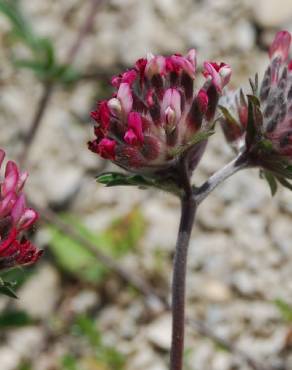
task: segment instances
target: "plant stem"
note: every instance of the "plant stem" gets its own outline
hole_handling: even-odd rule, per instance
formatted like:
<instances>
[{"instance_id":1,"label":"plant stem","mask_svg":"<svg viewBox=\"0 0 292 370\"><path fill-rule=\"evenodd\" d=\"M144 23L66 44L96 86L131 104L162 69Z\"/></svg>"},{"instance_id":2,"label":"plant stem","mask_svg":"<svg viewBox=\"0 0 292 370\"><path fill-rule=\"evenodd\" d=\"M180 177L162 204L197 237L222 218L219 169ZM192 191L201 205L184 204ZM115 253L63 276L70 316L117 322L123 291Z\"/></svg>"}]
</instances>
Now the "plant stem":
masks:
<instances>
[{"instance_id":1,"label":"plant stem","mask_svg":"<svg viewBox=\"0 0 292 370\"><path fill-rule=\"evenodd\" d=\"M182 370L183 366L184 338L185 314L185 295L187 255L189 243L197 206L220 184L226 179L239 170L249 165L246 154L242 152L232 161L213 175L200 187L193 190L190 189L189 175L185 166L182 165L183 171L181 171L180 177L185 196L181 200L181 216L178 236L174 261L174 266L172 288L172 338L170 360L170 370Z\"/></svg>"},{"instance_id":2,"label":"plant stem","mask_svg":"<svg viewBox=\"0 0 292 370\"><path fill-rule=\"evenodd\" d=\"M193 191L193 196L195 200L197 205L199 205L214 189L232 175L238 171L244 168L251 167L251 165L249 164L247 155L244 153L240 153L237 157L215 173L201 186Z\"/></svg>"},{"instance_id":3,"label":"plant stem","mask_svg":"<svg viewBox=\"0 0 292 370\"><path fill-rule=\"evenodd\" d=\"M184 197L181 201L181 216L178 236L174 261L174 266L172 288L172 339L170 359L170 370L182 370L183 363L184 341L185 311L185 294L186 272L187 254L189 242L196 210L196 204L191 194Z\"/></svg>"}]
</instances>

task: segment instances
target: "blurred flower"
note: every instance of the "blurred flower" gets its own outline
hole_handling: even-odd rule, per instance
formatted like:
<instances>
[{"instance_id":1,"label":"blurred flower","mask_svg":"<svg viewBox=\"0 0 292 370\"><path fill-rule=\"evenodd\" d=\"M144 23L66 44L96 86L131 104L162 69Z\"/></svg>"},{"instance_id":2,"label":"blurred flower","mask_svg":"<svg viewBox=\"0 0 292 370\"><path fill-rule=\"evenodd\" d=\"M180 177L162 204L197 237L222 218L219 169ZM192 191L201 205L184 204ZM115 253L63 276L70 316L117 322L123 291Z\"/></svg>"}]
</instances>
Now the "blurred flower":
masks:
<instances>
[{"instance_id":1,"label":"blurred flower","mask_svg":"<svg viewBox=\"0 0 292 370\"><path fill-rule=\"evenodd\" d=\"M117 76L113 77L111 82L116 91L110 99L99 102L96 111L92 112L91 117L96 121L95 132L96 139L89 143L89 149L106 159L110 159L120 166L135 173L149 174L153 175L174 166L180 157L187 158L188 169L193 170L198 163L204 151L208 137L213 127L213 121L219 97L224 87L229 81L231 74L231 68L224 63L218 64L210 62L205 62L203 75L207 78L201 88L194 90L194 83L196 72L196 53L194 49L185 56L177 54L166 57L149 55L146 59L139 59L133 68Z\"/></svg>"},{"instance_id":2,"label":"blurred flower","mask_svg":"<svg viewBox=\"0 0 292 370\"><path fill-rule=\"evenodd\" d=\"M6 165L4 177L0 181L0 270L22 265L31 264L37 261L43 252L38 249L22 236L23 232L31 227L38 217L37 213L32 209L26 207L25 197L22 191L26 180L28 176L27 172L20 173L16 164L12 161L8 161ZM0 169L6 153L0 149Z\"/></svg>"},{"instance_id":3,"label":"blurred flower","mask_svg":"<svg viewBox=\"0 0 292 370\"><path fill-rule=\"evenodd\" d=\"M292 66L292 62L289 58L289 52L291 41L291 34L285 30L277 33L275 38L269 50L270 63L264 74L264 76L259 88L258 87L257 76L255 83L251 82L252 90L252 95L244 96L242 92L238 93L231 93L225 97L220 102L223 115L221 119L221 122L227 141L239 150L248 152L250 163L261 167L273 173L280 182L285 182L284 178L292 178Z\"/></svg>"}]
</instances>

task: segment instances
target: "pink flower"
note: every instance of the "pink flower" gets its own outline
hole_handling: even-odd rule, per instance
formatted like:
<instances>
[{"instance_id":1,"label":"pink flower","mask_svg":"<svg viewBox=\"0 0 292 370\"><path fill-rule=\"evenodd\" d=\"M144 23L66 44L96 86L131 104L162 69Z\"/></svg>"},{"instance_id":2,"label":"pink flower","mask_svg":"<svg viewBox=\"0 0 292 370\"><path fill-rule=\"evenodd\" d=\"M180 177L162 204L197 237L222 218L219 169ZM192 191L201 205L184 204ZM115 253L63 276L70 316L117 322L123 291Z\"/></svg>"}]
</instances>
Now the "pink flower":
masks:
<instances>
[{"instance_id":1,"label":"pink flower","mask_svg":"<svg viewBox=\"0 0 292 370\"><path fill-rule=\"evenodd\" d=\"M111 159L112 161L115 157L115 152L116 142L113 140L106 138L104 138L99 142L98 146L98 150L101 156L106 159Z\"/></svg>"},{"instance_id":2,"label":"pink flower","mask_svg":"<svg viewBox=\"0 0 292 370\"><path fill-rule=\"evenodd\" d=\"M291 40L291 34L287 31L281 31L277 33L275 38L271 46L270 45L269 54L271 60L272 60L279 57L280 58L282 63L286 61L288 57L289 53L290 46Z\"/></svg>"},{"instance_id":3,"label":"pink flower","mask_svg":"<svg viewBox=\"0 0 292 370\"><path fill-rule=\"evenodd\" d=\"M216 64L218 63L210 62L204 62L204 69L203 73L205 77L209 77L212 81L218 91L221 92L223 88L227 85L231 77L231 71L232 73L230 66L224 63Z\"/></svg>"},{"instance_id":4,"label":"pink flower","mask_svg":"<svg viewBox=\"0 0 292 370\"><path fill-rule=\"evenodd\" d=\"M35 263L41 255L43 251L37 250L22 234L34 224L38 217L37 212L30 208L27 208L24 194L21 191L28 175L26 172L20 173L16 164L9 160L6 165L4 177L0 182L0 270L22 265ZM0 149L0 169L6 153Z\"/></svg>"},{"instance_id":5,"label":"pink flower","mask_svg":"<svg viewBox=\"0 0 292 370\"><path fill-rule=\"evenodd\" d=\"M112 84L117 89L111 98L98 104L96 111L91 114L96 123L95 128L96 139L89 143L89 149L107 159L111 159L117 164L131 171L153 173L171 167L179 155L189 155L189 163L193 170L203 153L204 145L195 140L198 134L207 133L211 130L219 96L223 87L227 84L230 77L230 67L222 62L216 71L216 76L206 75L206 80L202 88L194 89L194 85L196 70L196 51L191 49L186 56L175 54L167 57L150 55L137 61L132 69L112 78Z\"/></svg>"}]
</instances>

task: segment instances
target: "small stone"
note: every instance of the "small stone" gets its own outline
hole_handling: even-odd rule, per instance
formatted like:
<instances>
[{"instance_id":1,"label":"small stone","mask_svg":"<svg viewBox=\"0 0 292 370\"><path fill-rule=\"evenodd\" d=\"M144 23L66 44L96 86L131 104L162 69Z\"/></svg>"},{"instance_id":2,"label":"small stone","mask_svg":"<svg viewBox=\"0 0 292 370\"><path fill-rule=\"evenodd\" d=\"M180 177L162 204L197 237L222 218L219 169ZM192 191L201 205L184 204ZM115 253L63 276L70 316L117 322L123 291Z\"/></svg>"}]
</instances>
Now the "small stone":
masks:
<instances>
[{"instance_id":1,"label":"small stone","mask_svg":"<svg viewBox=\"0 0 292 370\"><path fill-rule=\"evenodd\" d=\"M127 370L135 370L139 369L148 370L167 370L167 367L155 353L153 349L145 342L139 340L139 349L129 360L127 364Z\"/></svg>"},{"instance_id":2,"label":"small stone","mask_svg":"<svg viewBox=\"0 0 292 370\"><path fill-rule=\"evenodd\" d=\"M281 251L288 255L291 255L291 241L292 235L291 222L290 217L286 217L278 215L271 223L270 228L272 239L276 246L281 249Z\"/></svg>"},{"instance_id":3,"label":"small stone","mask_svg":"<svg viewBox=\"0 0 292 370\"><path fill-rule=\"evenodd\" d=\"M242 19L235 25L234 34L234 40L235 46L239 49L243 51L247 51L251 49L254 45L255 41L255 30L251 23L244 19Z\"/></svg>"},{"instance_id":4,"label":"small stone","mask_svg":"<svg viewBox=\"0 0 292 370\"><path fill-rule=\"evenodd\" d=\"M46 319L54 310L60 294L60 278L56 270L50 265L47 264L40 267L37 271L21 288L18 293L20 299L16 303L18 308L26 311L31 317L39 319Z\"/></svg>"},{"instance_id":5,"label":"small stone","mask_svg":"<svg viewBox=\"0 0 292 370\"><path fill-rule=\"evenodd\" d=\"M291 0L281 0L281 3L277 0L260 0L252 2L253 6L253 11L256 21L265 27L275 27L281 25L286 22L290 21L292 14L292 4Z\"/></svg>"},{"instance_id":6,"label":"small stone","mask_svg":"<svg viewBox=\"0 0 292 370\"><path fill-rule=\"evenodd\" d=\"M79 314L87 311L98 304L99 298L95 291L88 290L84 290L72 299L71 304L71 308L74 312L75 313Z\"/></svg>"},{"instance_id":7,"label":"small stone","mask_svg":"<svg viewBox=\"0 0 292 370\"><path fill-rule=\"evenodd\" d=\"M12 348L13 352L18 354L22 359L28 359L37 358L39 354L43 348L45 344L45 332L42 328L33 326L29 326L24 328L12 330L8 336L8 345ZM3 369L1 365L1 370Z\"/></svg>"},{"instance_id":8,"label":"small stone","mask_svg":"<svg viewBox=\"0 0 292 370\"><path fill-rule=\"evenodd\" d=\"M231 290L229 288L226 284L217 280L211 279L207 279L209 280L205 280L204 284L202 286L202 294L205 299L212 302L225 302L230 300L232 296Z\"/></svg>"},{"instance_id":9,"label":"small stone","mask_svg":"<svg viewBox=\"0 0 292 370\"><path fill-rule=\"evenodd\" d=\"M232 284L237 291L241 294L245 296L252 296L256 294L257 290L257 288L254 280L251 274L247 271L238 271L233 275L232 280Z\"/></svg>"},{"instance_id":10,"label":"small stone","mask_svg":"<svg viewBox=\"0 0 292 370\"><path fill-rule=\"evenodd\" d=\"M52 204L57 205L65 202L76 194L81 184L81 180L83 172L81 168L73 165L64 167L58 167L52 168L50 174L46 173L46 180L43 184L49 201ZM52 173L54 174L52 177Z\"/></svg>"},{"instance_id":11,"label":"small stone","mask_svg":"<svg viewBox=\"0 0 292 370\"><path fill-rule=\"evenodd\" d=\"M169 251L173 251L174 249L178 228L178 208L173 207L169 207L165 204L165 200L161 200L153 197L153 198L146 202L143 209L143 213L149 225L145 237L145 241L149 246L156 247L158 246L164 250Z\"/></svg>"},{"instance_id":12,"label":"small stone","mask_svg":"<svg viewBox=\"0 0 292 370\"><path fill-rule=\"evenodd\" d=\"M15 370L19 364L20 360L21 360L21 356L10 347L8 346L4 346L0 348L1 368L1 370Z\"/></svg>"},{"instance_id":13,"label":"small stone","mask_svg":"<svg viewBox=\"0 0 292 370\"><path fill-rule=\"evenodd\" d=\"M218 351L216 354L212 363L214 369L218 370L222 370L231 369L232 367L232 357L228 352Z\"/></svg>"},{"instance_id":14,"label":"small stone","mask_svg":"<svg viewBox=\"0 0 292 370\"><path fill-rule=\"evenodd\" d=\"M255 355L253 356L257 358L259 357L270 356L276 355L275 354L280 352L283 347L283 340L285 336L286 332L286 328L279 328L274 331L272 335L267 338L257 338L246 335L240 337L238 343L238 347L242 348L243 351L249 353L251 346L252 342L252 351Z\"/></svg>"},{"instance_id":15,"label":"small stone","mask_svg":"<svg viewBox=\"0 0 292 370\"><path fill-rule=\"evenodd\" d=\"M169 314L163 314L165 315L159 317L155 321L150 324L146 330L146 336L151 343L152 343L160 349L168 351L170 349L171 337L171 315Z\"/></svg>"}]
</instances>

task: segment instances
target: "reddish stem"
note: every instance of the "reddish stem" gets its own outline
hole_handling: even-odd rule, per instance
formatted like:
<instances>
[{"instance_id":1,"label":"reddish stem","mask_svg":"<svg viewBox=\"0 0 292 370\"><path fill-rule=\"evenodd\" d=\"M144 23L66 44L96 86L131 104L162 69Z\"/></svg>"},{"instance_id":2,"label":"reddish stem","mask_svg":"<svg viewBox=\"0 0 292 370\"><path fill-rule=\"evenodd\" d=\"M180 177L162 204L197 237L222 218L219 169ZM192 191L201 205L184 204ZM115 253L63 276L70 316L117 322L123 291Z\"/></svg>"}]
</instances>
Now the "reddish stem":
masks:
<instances>
[{"instance_id":1,"label":"reddish stem","mask_svg":"<svg viewBox=\"0 0 292 370\"><path fill-rule=\"evenodd\" d=\"M196 204L191 194L184 197L181 202L181 217L174 261L174 267L172 287L172 339L170 359L170 370L182 370L183 364L184 340L185 312L185 294L186 272L187 256L188 248L196 210Z\"/></svg>"}]
</instances>

